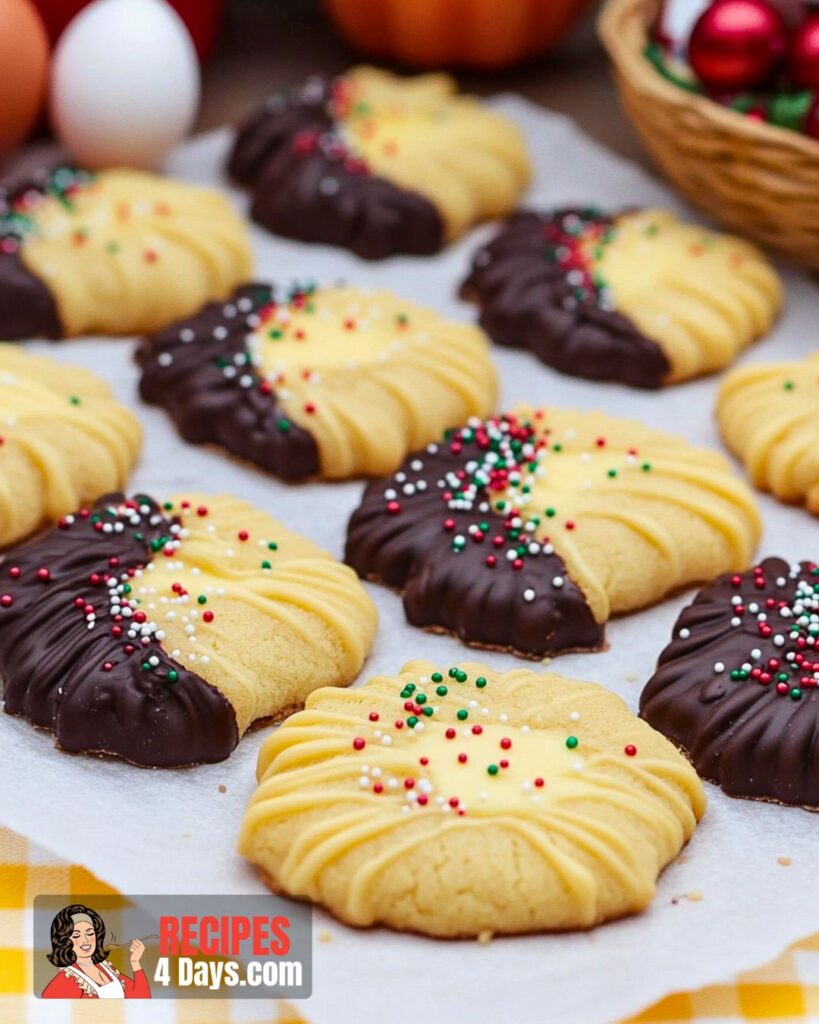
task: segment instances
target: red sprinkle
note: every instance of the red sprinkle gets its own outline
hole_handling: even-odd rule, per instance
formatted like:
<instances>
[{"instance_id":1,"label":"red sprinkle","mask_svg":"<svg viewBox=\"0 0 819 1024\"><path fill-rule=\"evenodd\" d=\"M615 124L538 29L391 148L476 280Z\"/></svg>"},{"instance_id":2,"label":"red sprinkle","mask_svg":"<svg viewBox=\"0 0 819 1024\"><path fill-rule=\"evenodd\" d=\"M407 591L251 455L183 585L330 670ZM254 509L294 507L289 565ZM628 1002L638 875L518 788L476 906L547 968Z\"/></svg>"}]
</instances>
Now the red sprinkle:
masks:
<instances>
[{"instance_id":1,"label":"red sprinkle","mask_svg":"<svg viewBox=\"0 0 819 1024\"><path fill-rule=\"evenodd\" d=\"M634 757L637 753L637 748L632 744L627 744L624 749L625 754L630 757Z\"/></svg>"},{"instance_id":2,"label":"red sprinkle","mask_svg":"<svg viewBox=\"0 0 819 1024\"><path fill-rule=\"evenodd\" d=\"M362 737L356 737L353 741L353 746L355 750L362 750L366 745L366 740Z\"/></svg>"}]
</instances>

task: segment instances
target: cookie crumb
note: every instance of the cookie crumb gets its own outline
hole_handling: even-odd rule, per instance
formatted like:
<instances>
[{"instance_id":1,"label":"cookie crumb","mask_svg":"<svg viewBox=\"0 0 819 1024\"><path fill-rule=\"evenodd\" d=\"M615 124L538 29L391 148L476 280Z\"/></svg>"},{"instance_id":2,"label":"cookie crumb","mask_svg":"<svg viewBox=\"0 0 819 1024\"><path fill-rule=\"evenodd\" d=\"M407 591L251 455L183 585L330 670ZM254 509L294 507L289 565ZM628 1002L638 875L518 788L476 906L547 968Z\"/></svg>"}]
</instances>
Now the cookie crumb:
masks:
<instances>
[{"instance_id":1,"label":"cookie crumb","mask_svg":"<svg viewBox=\"0 0 819 1024\"><path fill-rule=\"evenodd\" d=\"M226 793L227 789L226 785L222 784L221 783L218 787L218 791L221 793Z\"/></svg>"},{"instance_id":2,"label":"cookie crumb","mask_svg":"<svg viewBox=\"0 0 819 1024\"><path fill-rule=\"evenodd\" d=\"M629 683L633 683L639 681L639 676L634 673L630 673L624 677L624 680Z\"/></svg>"},{"instance_id":3,"label":"cookie crumb","mask_svg":"<svg viewBox=\"0 0 819 1024\"><path fill-rule=\"evenodd\" d=\"M792 858L785 856L779 856L777 859L777 863L783 866L790 866L792 863Z\"/></svg>"},{"instance_id":4,"label":"cookie crumb","mask_svg":"<svg viewBox=\"0 0 819 1024\"><path fill-rule=\"evenodd\" d=\"M477 941L479 945L485 946L490 944L493 938L493 932L490 930L484 930L479 933L477 937Z\"/></svg>"},{"instance_id":5,"label":"cookie crumb","mask_svg":"<svg viewBox=\"0 0 819 1024\"><path fill-rule=\"evenodd\" d=\"M331 933L327 930L323 930L318 933L318 941L326 944L331 942L333 938Z\"/></svg>"},{"instance_id":6,"label":"cookie crumb","mask_svg":"<svg viewBox=\"0 0 819 1024\"><path fill-rule=\"evenodd\" d=\"M693 890L685 894L686 899L691 902L699 902L703 900L703 893L699 890Z\"/></svg>"}]
</instances>

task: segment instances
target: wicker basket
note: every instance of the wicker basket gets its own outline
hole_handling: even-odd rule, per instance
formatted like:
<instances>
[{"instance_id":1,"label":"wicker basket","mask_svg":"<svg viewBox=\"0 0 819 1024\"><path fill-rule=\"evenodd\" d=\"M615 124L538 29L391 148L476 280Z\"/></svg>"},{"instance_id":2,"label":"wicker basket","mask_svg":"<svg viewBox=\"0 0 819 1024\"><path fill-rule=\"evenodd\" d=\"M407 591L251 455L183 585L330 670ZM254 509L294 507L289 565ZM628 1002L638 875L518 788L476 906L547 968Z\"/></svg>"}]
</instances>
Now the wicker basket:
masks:
<instances>
[{"instance_id":1,"label":"wicker basket","mask_svg":"<svg viewBox=\"0 0 819 1024\"><path fill-rule=\"evenodd\" d=\"M608 0L599 20L599 34L611 58L623 106L643 142L664 173L690 201L730 227L814 270L819 270L819 142L793 131L753 121L702 96L694 95L664 79L643 55L649 28L658 14L661 0Z\"/></svg>"}]
</instances>

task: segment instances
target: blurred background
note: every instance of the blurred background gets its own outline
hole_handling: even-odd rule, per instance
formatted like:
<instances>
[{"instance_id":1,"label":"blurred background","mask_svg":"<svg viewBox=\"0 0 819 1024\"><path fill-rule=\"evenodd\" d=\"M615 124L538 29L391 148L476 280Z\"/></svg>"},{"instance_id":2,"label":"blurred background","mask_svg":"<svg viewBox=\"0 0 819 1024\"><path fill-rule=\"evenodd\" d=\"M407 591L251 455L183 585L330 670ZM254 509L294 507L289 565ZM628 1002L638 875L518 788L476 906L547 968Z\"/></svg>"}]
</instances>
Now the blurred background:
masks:
<instances>
[{"instance_id":1,"label":"blurred background","mask_svg":"<svg viewBox=\"0 0 819 1024\"><path fill-rule=\"evenodd\" d=\"M224 8L223 30L203 74L203 101L199 122L202 129L230 121L247 109L249 102L262 97L274 87L300 80L311 71L337 72L360 58L362 52L347 42L341 31L347 26L332 23L318 0L228 0ZM506 90L518 91L536 103L570 114L584 130L618 152L640 160L643 152L620 110L604 53L593 29L598 3L555 0L534 0L527 15L533 20L541 19L546 38L556 37L555 47L534 57L507 49L508 64L505 68L457 69L461 87L484 96ZM449 9L446 19L451 25L452 53L458 53L458 35L470 0L423 0L410 6L416 12L430 4ZM359 18L374 17L383 0L354 0L349 5L352 27ZM473 60L481 60L480 39L472 43ZM345 13L345 0L335 0L336 17ZM382 57L382 62L399 68L407 62ZM491 64L496 53L488 46L485 59ZM566 7L571 15L579 8L576 22L566 18ZM475 8L491 6L477 1ZM506 4L507 11L516 5Z\"/></svg>"},{"instance_id":2,"label":"blurred background","mask_svg":"<svg viewBox=\"0 0 819 1024\"><path fill-rule=\"evenodd\" d=\"M399 70L441 66L456 70L462 87L484 96L511 89L542 105L567 113L587 132L620 153L642 160L642 150L619 108L602 47L594 34L597 0L396 0L170 0L191 33L201 65L201 96L192 130L204 130L237 120L274 89L303 80L309 73L333 74L367 57ZM0 0L0 63L18 87L0 91L0 152L10 150L3 142L3 92L16 109L9 116L28 117L25 92L36 93L35 81L49 72L34 59L49 61L66 28L90 0ZM34 8L45 26L48 56L32 53L30 10ZM34 137L47 136L49 128L42 111L35 123ZM90 36L92 52L107 46L105 31ZM127 18L121 14L122 34L127 38ZM8 65L16 60L21 64L16 72ZM75 65L71 70L72 83L79 73Z\"/></svg>"}]
</instances>

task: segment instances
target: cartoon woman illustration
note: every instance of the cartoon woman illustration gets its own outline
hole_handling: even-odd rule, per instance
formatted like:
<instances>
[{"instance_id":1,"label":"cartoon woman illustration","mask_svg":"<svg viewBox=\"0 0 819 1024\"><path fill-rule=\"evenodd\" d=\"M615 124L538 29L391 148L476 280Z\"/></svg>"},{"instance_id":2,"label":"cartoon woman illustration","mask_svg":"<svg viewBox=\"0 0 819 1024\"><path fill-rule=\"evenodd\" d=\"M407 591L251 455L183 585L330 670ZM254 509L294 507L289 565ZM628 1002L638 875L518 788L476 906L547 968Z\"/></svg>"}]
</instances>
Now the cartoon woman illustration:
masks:
<instances>
[{"instance_id":1,"label":"cartoon woman illustration","mask_svg":"<svg viewBox=\"0 0 819 1024\"><path fill-rule=\"evenodd\" d=\"M136 938L128 944L133 978L120 974L107 959L108 951L105 947L106 928L102 917L90 907L77 904L65 907L54 917L51 927L52 952L47 959L60 969L43 991L42 998L96 998L103 999L150 998L151 994L147 978L141 967L141 959L145 948L143 943Z\"/></svg>"}]
</instances>

